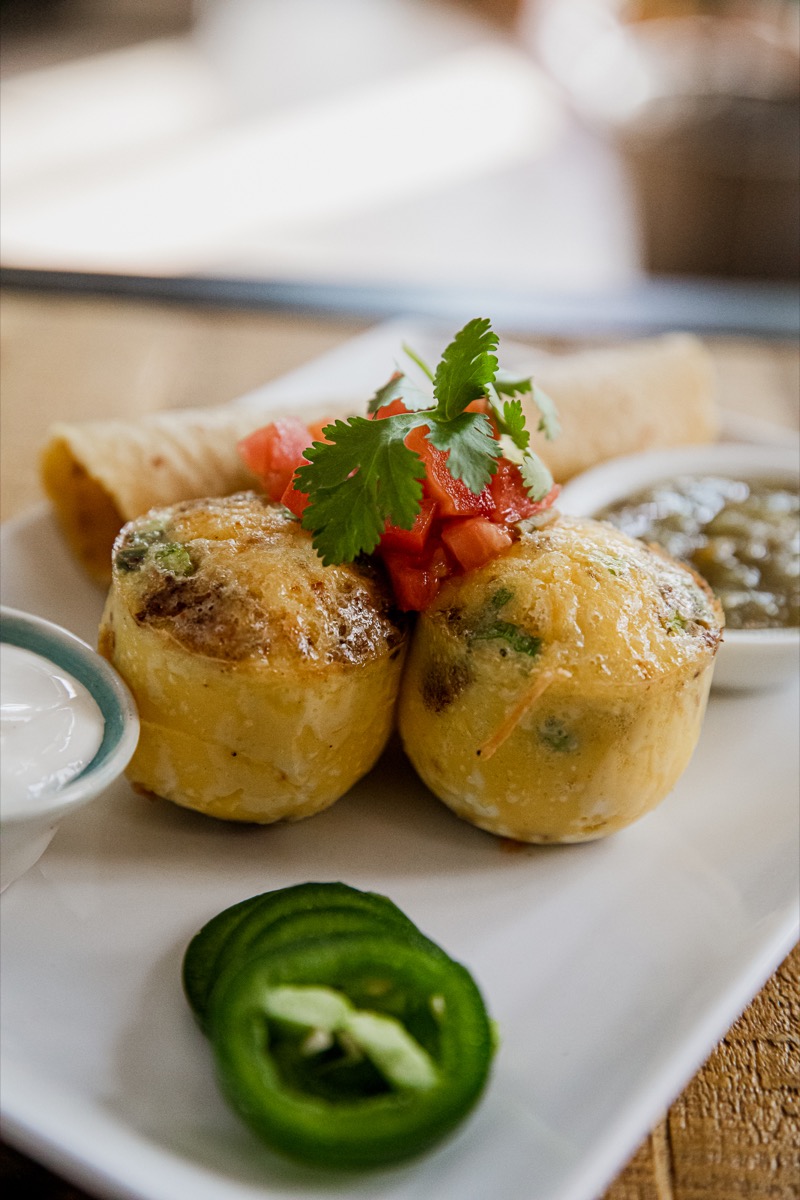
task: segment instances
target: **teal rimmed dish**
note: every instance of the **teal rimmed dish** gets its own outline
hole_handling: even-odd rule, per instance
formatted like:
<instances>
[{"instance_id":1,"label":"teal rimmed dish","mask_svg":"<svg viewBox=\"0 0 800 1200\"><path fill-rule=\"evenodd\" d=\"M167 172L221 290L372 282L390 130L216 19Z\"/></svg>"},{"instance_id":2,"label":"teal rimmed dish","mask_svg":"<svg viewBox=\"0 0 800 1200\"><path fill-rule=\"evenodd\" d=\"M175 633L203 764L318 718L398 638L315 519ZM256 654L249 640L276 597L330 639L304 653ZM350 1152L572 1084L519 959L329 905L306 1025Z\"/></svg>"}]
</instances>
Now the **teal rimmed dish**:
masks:
<instances>
[{"instance_id":1,"label":"teal rimmed dish","mask_svg":"<svg viewBox=\"0 0 800 1200\"><path fill-rule=\"evenodd\" d=\"M0 812L0 892L38 861L50 842L62 818L91 801L105 791L124 770L135 750L139 734L139 719L134 701L126 685L112 667L87 644L70 632L40 617L3 606L0 612L0 640L42 656L73 676L86 687L97 703L104 718L103 740L93 758L75 778L56 790L30 801L22 808L3 806Z\"/></svg>"}]
</instances>

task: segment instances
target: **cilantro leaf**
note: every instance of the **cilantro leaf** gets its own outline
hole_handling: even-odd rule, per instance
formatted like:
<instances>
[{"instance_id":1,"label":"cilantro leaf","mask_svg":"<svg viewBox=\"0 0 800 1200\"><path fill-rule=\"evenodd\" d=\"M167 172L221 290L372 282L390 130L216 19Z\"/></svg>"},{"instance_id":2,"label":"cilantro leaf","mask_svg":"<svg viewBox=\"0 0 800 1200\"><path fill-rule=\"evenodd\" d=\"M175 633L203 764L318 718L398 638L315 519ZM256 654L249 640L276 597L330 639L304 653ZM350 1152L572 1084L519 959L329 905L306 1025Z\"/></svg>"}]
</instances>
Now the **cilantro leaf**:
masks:
<instances>
[{"instance_id":1,"label":"cilantro leaf","mask_svg":"<svg viewBox=\"0 0 800 1200\"><path fill-rule=\"evenodd\" d=\"M503 371L498 370L495 380L487 387L487 393L503 447L503 453L514 462L521 463L523 454L529 447L530 435L525 424L525 417L521 401L515 397L525 393L530 393L533 388L532 380L527 377L520 378ZM500 398L506 396L513 397L505 400Z\"/></svg>"},{"instance_id":2,"label":"cilantro leaf","mask_svg":"<svg viewBox=\"0 0 800 1200\"><path fill-rule=\"evenodd\" d=\"M496 459L501 453L501 446L493 437L490 423L485 414L465 412L445 423L432 419L427 439L438 449L449 453L447 468L454 478L461 479L470 490L477 494L489 481L496 468Z\"/></svg>"},{"instance_id":3,"label":"cilantro leaf","mask_svg":"<svg viewBox=\"0 0 800 1200\"><path fill-rule=\"evenodd\" d=\"M402 397L407 408L413 411L427 410L431 408L432 400L430 393L427 393L420 388L406 375L404 375Z\"/></svg>"},{"instance_id":4,"label":"cilantro leaf","mask_svg":"<svg viewBox=\"0 0 800 1200\"><path fill-rule=\"evenodd\" d=\"M505 402L503 406L501 432L509 436L517 447L522 450L527 450L530 439L530 434L526 427L525 418L521 401L516 398Z\"/></svg>"},{"instance_id":5,"label":"cilantro leaf","mask_svg":"<svg viewBox=\"0 0 800 1200\"><path fill-rule=\"evenodd\" d=\"M554 486L552 474L542 460L535 453L528 451L524 457L520 469L523 482L532 500L538 501L544 498Z\"/></svg>"},{"instance_id":6,"label":"cilantro leaf","mask_svg":"<svg viewBox=\"0 0 800 1200\"><path fill-rule=\"evenodd\" d=\"M373 414L396 399L402 399L407 408L414 411L430 408L433 402L431 395L424 392L406 375L400 371L396 371L383 387L379 388L368 403L368 413Z\"/></svg>"},{"instance_id":7,"label":"cilantro leaf","mask_svg":"<svg viewBox=\"0 0 800 1200\"><path fill-rule=\"evenodd\" d=\"M517 377L506 371L498 369L494 382L495 388L499 394L512 396L526 393L530 393L533 389L533 380L529 377Z\"/></svg>"},{"instance_id":8,"label":"cilantro leaf","mask_svg":"<svg viewBox=\"0 0 800 1200\"><path fill-rule=\"evenodd\" d=\"M309 494L310 502L303 514L302 526L312 532L312 542L325 565L350 561L375 549L383 533L387 518L406 529L411 527L421 504L424 467L418 455L403 444L405 436L419 420L414 414L402 414L382 420L355 417L324 427L326 443L316 443L305 452L308 462L295 472L299 488Z\"/></svg>"},{"instance_id":9,"label":"cilantro leaf","mask_svg":"<svg viewBox=\"0 0 800 1200\"><path fill-rule=\"evenodd\" d=\"M497 359L493 352L497 347L499 338L491 329L489 319L477 318L468 323L454 338L444 351L434 377L434 395L437 401L436 415L439 419L447 421L459 415L472 401L485 395L489 384L493 383L497 369Z\"/></svg>"},{"instance_id":10,"label":"cilantro leaf","mask_svg":"<svg viewBox=\"0 0 800 1200\"><path fill-rule=\"evenodd\" d=\"M500 435L509 439L512 445L522 452L528 448L530 436L525 424L525 418L521 401L517 399L502 401L490 391L489 396L492 409L492 413Z\"/></svg>"},{"instance_id":11,"label":"cilantro leaf","mask_svg":"<svg viewBox=\"0 0 800 1200\"><path fill-rule=\"evenodd\" d=\"M543 432L548 441L557 438L561 431L556 405L550 396L530 378L516 378L509 373L498 370L492 389L489 393L495 412L500 406L500 395L514 396L528 392L540 415L537 430ZM522 449L526 449L529 439L529 433L524 445L515 437L511 430L501 429L501 433L509 433L517 446Z\"/></svg>"},{"instance_id":12,"label":"cilantro leaf","mask_svg":"<svg viewBox=\"0 0 800 1200\"><path fill-rule=\"evenodd\" d=\"M395 371L387 382L382 387L378 388L368 403L367 408L368 413L373 414L396 399L402 398L404 376L400 371Z\"/></svg>"},{"instance_id":13,"label":"cilantro leaf","mask_svg":"<svg viewBox=\"0 0 800 1200\"><path fill-rule=\"evenodd\" d=\"M537 427L538 431L542 432L549 441L557 438L561 431L560 424L555 403L550 396L537 385L533 384L532 399L540 414L540 419Z\"/></svg>"},{"instance_id":14,"label":"cilantro leaf","mask_svg":"<svg viewBox=\"0 0 800 1200\"><path fill-rule=\"evenodd\" d=\"M540 427L551 437L558 426L553 402L530 381L499 372L495 351L499 342L487 319L477 317L457 333L444 352L435 374L410 348L403 348L421 372L433 381L433 397L399 369L369 402L370 414L401 397L407 411L375 421L359 416L324 427L325 442L316 442L304 452L307 462L296 471L297 486L310 499L301 519L325 565L346 562L373 551L381 540L387 520L404 529L411 529L422 502L426 466L419 455L404 444L409 431L423 425L432 447L447 455L447 471L477 495L488 484L503 453L520 463L524 484L535 501L543 498L554 485L547 467L530 450L520 394L532 391L541 416ZM491 414L465 411L473 401L487 396ZM500 437L493 436L492 420Z\"/></svg>"}]
</instances>

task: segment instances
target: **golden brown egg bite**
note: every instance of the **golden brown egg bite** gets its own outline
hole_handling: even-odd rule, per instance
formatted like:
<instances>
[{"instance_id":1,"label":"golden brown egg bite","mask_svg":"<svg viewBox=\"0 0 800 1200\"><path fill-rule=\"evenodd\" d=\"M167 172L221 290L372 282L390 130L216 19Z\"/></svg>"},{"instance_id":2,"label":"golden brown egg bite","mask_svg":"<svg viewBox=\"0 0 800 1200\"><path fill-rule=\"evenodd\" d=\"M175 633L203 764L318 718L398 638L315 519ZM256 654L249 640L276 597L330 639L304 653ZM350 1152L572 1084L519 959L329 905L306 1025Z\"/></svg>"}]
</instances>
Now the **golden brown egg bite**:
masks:
<instances>
[{"instance_id":1,"label":"golden brown egg bite","mask_svg":"<svg viewBox=\"0 0 800 1200\"><path fill-rule=\"evenodd\" d=\"M721 609L701 580L671 559L603 523L557 515L547 526L525 532L510 550L485 566L447 583L432 606L419 618L401 691L398 722L406 752L426 785L461 817L493 833L528 842L571 842L597 838L621 829L654 807L671 789L689 761L700 733L722 621Z\"/></svg>"},{"instance_id":2,"label":"golden brown egg bite","mask_svg":"<svg viewBox=\"0 0 800 1200\"><path fill-rule=\"evenodd\" d=\"M127 774L134 784L176 803L224 819L262 823L306 817L332 804L374 765L391 732L406 642L405 627L383 579L368 565L323 566L300 523L287 511L253 492L220 499L191 501L152 511L125 526L114 545L112 584L101 623L99 646L133 690L141 718L141 738Z\"/></svg>"}]
</instances>

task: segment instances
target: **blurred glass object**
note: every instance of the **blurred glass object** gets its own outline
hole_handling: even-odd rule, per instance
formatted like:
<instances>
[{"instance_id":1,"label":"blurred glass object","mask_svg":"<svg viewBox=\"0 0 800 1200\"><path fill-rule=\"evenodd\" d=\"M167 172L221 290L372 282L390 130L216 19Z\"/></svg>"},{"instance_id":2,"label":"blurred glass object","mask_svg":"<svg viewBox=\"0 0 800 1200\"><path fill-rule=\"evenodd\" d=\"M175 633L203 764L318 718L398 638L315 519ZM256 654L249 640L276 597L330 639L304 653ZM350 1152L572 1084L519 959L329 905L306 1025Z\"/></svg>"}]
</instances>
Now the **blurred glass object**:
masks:
<instances>
[{"instance_id":1,"label":"blurred glass object","mask_svg":"<svg viewBox=\"0 0 800 1200\"><path fill-rule=\"evenodd\" d=\"M535 39L538 56L567 92L575 109L593 126L605 128L618 145L630 175L638 205L645 264L653 272L786 279L800 276L800 9L797 0L763 0L753 3L671 0L540 0L535 13Z\"/></svg>"}]
</instances>

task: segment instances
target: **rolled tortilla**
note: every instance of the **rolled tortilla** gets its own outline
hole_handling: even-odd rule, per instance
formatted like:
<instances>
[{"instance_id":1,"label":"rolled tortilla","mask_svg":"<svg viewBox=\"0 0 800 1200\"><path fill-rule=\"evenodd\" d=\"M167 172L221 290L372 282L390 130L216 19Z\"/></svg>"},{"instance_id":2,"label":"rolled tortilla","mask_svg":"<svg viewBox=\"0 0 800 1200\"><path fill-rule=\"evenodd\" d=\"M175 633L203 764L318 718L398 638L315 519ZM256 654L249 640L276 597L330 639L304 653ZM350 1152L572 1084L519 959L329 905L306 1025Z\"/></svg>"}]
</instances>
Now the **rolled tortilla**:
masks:
<instances>
[{"instance_id":1,"label":"rolled tortilla","mask_svg":"<svg viewBox=\"0 0 800 1200\"><path fill-rule=\"evenodd\" d=\"M109 584L111 576L111 546L122 525L154 506L167 506L180 500L219 495L254 486L254 478L236 453L236 441L259 425L259 417L234 409L166 412L129 422L96 420L77 424L59 423L51 427L41 460L41 479L70 547L91 576L100 584Z\"/></svg>"},{"instance_id":2,"label":"rolled tortilla","mask_svg":"<svg viewBox=\"0 0 800 1200\"><path fill-rule=\"evenodd\" d=\"M252 487L257 482L236 454L238 440L280 414L267 406L261 409L233 405L221 409L168 411L129 422L115 420L53 425L41 459L41 480L70 546L91 577L104 586L111 581L111 546L121 526L155 506L164 507L184 500L221 496ZM672 335L617 347L560 355L542 355L531 367L536 382L557 402L563 434L552 443L535 433L533 442L559 482L607 458L639 450L713 440L718 428L711 357L700 341L689 335ZM305 404L292 410L310 422L363 409L363 405L342 402L334 405ZM539 414L528 402L528 427L536 429Z\"/></svg>"},{"instance_id":3,"label":"rolled tortilla","mask_svg":"<svg viewBox=\"0 0 800 1200\"><path fill-rule=\"evenodd\" d=\"M547 463L559 483L605 460L645 450L711 442L718 436L720 423L716 397L715 374L711 355L699 339L689 334L673 334L615 348L604 348L548 358L530 370L535 382L555 401L561 425L560 437L549 443L540 432L533 435L531 445ZM528 397L522 397L528 428L536 430L540 415Z\"/></svg>"},{"instance_id":4,"label":"rolled tortilla","mask_svg":"<svg viewBox=\"0 0 800 1200\"><path fill-rule=\"evenodd\" d=\"M70 548L89 575L100 585L109 586L111 579L111 552L115 537L124 524L155 507L164 507L185 500L227 495L258 486L258 480L243 463L237 451L237 441L280 414L231 405L220 409L169 411L146 416L135 421L107 420L55 424L50 428L40 463L41 481ZM304 406L303 419L312 422L331 412L312 405Z\"/></svg>"}]
</instances>

